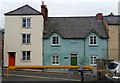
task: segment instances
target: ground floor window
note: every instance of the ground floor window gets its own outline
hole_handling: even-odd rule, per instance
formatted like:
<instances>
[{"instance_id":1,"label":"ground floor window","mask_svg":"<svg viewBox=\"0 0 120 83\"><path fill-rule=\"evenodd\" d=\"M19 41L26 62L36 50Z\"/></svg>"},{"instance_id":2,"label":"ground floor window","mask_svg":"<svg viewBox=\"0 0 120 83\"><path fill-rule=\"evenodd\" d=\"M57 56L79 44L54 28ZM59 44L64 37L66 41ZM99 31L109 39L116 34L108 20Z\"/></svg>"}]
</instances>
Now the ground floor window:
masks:
<instances>
[{"instance_id":1,"label":"ground floor window","mask_svg":"<svg viewBox=\"0 0 120 83\"><path fill-rule=\"evenodd\" d=\"M90 56L90 65L96 65L97 63L97 61L98 57L96 56Z\"/></svg>"},{"instance_id":2,"label":"ground floor window","mask_svg":"<svg viewBox=\"0 0 120 83\"><path fill-rule=\"evenodd\" d=\"M22 51L22 60L23 60L27 61L30 60L31 52L29 51Z\"/></svg>"},{"instance_id":3,"label":"ground floor window","mask_svg":"<svg viewBox=\"0 0 120 83\"><path fill-rule=\"evenodd\" d=\"M59 59L60 59L59 55L53 55L52 58L52 65L59 65L60 64Z\"/></svg>"}]
</instances>

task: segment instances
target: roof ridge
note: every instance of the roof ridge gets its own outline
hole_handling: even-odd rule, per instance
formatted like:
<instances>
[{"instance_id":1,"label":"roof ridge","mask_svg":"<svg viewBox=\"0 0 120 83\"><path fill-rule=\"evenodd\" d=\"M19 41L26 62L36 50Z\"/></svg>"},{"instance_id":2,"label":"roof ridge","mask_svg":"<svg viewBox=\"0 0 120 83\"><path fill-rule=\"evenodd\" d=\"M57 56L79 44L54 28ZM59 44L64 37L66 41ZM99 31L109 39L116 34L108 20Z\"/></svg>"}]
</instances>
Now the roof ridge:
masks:
<instances>
[{"instance_id":1,"label":"roof ridge","mask_svg":"<svg viewBox=\"0 0 120 83\"><path fill-rule=\"evenodd\" d=\"M40 14L41 14L41 13L32 7L27 4L25 5L24 5L11 11L4 14L5 15L15 15L13 14L9 14L12 13L21 9L25 7L27 7L31 9Z\"/></svg>"},{"instance_id":2,"label":"roof ridge","mask_svg":"<svg viewBox=\"0 0 120 83\"><path fill-rule=\"evenodd\" d=\"M26 6L30 6L27 4L26 5L19 7L11 11L4 14L5 15L12 12L16 11Z\"/></svg>"},{"instance_id":3,"label":"roof ridge","mask_svg":"<svg viewBox=\"0 0 120 83\"><path fill-rule=\"evenodd\" d=\"M95 16L69 16L67 17L47 17L50 18L95 18Z\"/></svg>"}]
</instances>

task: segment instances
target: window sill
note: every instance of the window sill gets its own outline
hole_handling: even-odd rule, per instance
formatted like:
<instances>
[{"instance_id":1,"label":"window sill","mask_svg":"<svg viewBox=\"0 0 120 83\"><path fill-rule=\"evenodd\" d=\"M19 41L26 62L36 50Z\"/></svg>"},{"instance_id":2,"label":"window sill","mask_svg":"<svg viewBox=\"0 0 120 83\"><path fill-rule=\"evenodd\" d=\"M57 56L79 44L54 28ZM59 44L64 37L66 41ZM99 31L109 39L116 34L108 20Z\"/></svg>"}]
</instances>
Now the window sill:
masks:
<instances>
[{"instance_id":1,"label":"window sill","mask_svg":"<svg viewBox=\"0 0 120 83\"><path fill-rule=\"evenodd\" d=\"M31 45L31 43L23 43L20 45Z\"/></svg>"},{"instance_id":2,"label":"window sill","mask_svg":"<svg viewBox=\"0 0 120 83\"><path fill-rule=\"evenodd\" d=\"M61 64L53 64L51 65L56 65L56 66Z\"/></svg>"},{"instance_id":3,"label":"window sill","mask_svg":"<svg viewBox=\"0 0 120 83\"><path fill-rule=\"evenodd\" d=\"M89 43L89 47L97 47L98 45L97 44L93 45L90 45Z\"/></svg>"},{"instance_id":4,"label":"window sill","mask_svg":"<svg viewBox=\"0 0 120 83\"><path fill-rule=\"evenodd\" d=\"M31 62L31 60L21 60L21 62Z\"/></svg>"},{"instance_id":5,"label":"window sill","mask_svg":"<svg viewBox=\"0 0 120 83\"><path fill-rule=\"evenodd\" d=\"M51 45L51 47L60 47L60 45Z\"/></svg>"},{"instance_id":6,"label":"window sill","mask_svg":"<svg viewBox=\"0 0 120 83\"><path fill-rule=\"evenodd\" d=\"M31 29L31 27L22 27L22 29Z\"/></svg>"}]
</instances>

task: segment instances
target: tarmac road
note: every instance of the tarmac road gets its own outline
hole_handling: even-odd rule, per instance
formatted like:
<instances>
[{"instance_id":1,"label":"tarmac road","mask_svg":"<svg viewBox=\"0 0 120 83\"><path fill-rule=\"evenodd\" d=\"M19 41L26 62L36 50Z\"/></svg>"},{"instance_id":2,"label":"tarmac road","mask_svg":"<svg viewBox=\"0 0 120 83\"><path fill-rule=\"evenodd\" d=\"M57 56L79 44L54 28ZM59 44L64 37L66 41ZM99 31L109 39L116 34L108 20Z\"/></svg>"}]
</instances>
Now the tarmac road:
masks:
<instances>
[{"instance_id":1,"label":"tarmac road","mask_svg":"<svg viewBox=\"0 0 120 83\"><path fill-rule=\"evenodd\" d=\"M48 72L34 71L10 71L8 79L5 75L3 78L3 81L81 81L81 77L79 73L72 73L68 75L67 73L63 73L59 72L60 73L56 72L58 73L52 72ZM84 80L86 81L89 80L87 81L91 80L91 76L85 76Z\"/></svg>"},{"instance_id":2,"label":"tarmac road","mask_svg":"<svg viewBox=\"0 0 120 83\"><path fill-rule=\"evenodd\" d=\"M9 83L7 82L15 83L13 82L17 83L15 82L20 83L18 82L22 83L20 82L24 83L28 83L29 81L29 83L33 82L34 83L45 82L49 83L47 82L54 82L52 81L57 82L63 82L68 83L66 82L72 83L76 83L81 81L81 78L79 73L71 73L70 78L68 78L68 74L66 73L58 73L48 72L34 71L20 71L16 70L18 71L10 71L8 79L5 74L4 76L3 79L3 82L1 83ZM99 83L97 82L102 83L120 83L120 81L115 81L106 79L102 80L96 80L95 76L94 79L91 79L91 76L84 76L84 79L85 83Z\"/></svg>"}]
</instances>

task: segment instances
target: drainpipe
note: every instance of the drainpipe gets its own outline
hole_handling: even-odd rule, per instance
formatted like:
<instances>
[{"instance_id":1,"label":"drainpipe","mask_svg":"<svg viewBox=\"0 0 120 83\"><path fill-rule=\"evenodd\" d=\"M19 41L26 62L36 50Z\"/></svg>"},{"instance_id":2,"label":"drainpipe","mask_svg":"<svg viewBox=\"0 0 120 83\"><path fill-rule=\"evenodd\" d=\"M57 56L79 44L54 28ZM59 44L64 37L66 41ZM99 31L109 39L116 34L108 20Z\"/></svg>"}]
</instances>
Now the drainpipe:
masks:
<instances>
[{"instance_id":1,"label":"drainpipe","mask_svg":"<svg viewBox=\"0 0 120 83\"><path fill-rule=\"evenodd\" d=\"M43 49L42 52L42 65L44 66L45 65L44 62L44 55L45 57L44 52L44 38L42 36L42 46L43 44L42 49Z\"/></svg>"},{"instance_id":2,"label":"drainpipe","mask_svg":"<svg viewBox=\"0 0 120 83\"><path fill-rule=\"evenodd\" d=\"M83 61L84 59L83 65L85 65L85 54L86 56L85 49L86 51L85 42L85 38L84 40L84 57Z\"/></svg>"},{"instance_id":3,"label":"drainpipe","mask_svg":"<svg viewBox=\"0 0 120 83\"><path fill-rule=\"evenodd\" d=\"M4 75L4 30L2 30L2 78Z\"/></svg>"},{"instance_id":4,"label":"drainpipe","mask_svg":"<svg viewBox=\"0 0 120 83\"><path fill-rule=\"evenodd\" d=\"M118 60L120 60L120 28L119 30L120 26L118 22ZM119 18L118 21L119 23Z\"/></svg>"},{"instance_id":5,"label":"drainpipe","mask_svg":"<svg viewBox=\"0 0 120 83\"><path fill-rule=\"evenodd\" d=\"M108 48L108 44L109 46L108 41L110 39L107 39L107 50L106 48L107 54L107 60L109 60L108 57L109 59L108 55L108 50L109 52Z\"/></svg>"}]
</instances>

